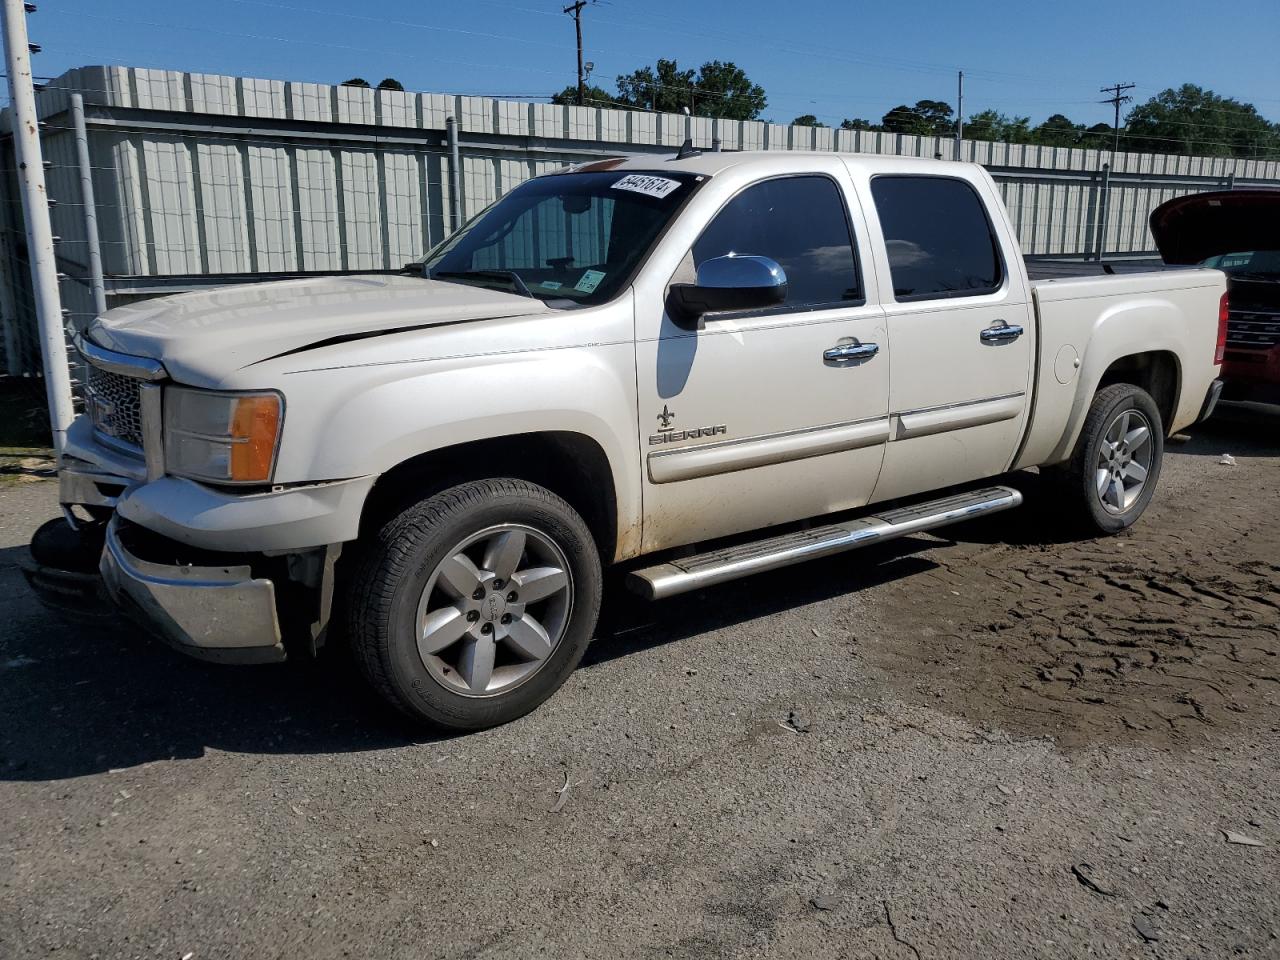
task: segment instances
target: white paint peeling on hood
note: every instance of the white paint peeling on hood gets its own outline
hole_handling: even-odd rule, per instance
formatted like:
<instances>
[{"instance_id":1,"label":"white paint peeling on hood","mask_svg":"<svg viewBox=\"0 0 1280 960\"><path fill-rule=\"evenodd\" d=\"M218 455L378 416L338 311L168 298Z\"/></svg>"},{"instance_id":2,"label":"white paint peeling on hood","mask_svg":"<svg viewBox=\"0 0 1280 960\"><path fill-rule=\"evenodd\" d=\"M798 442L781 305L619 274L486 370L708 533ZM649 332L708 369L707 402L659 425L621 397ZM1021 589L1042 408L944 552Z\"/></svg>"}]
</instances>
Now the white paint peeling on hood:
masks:
<instances>
[{"instance_id":1,"label":"white paint peeling on hood","mask_svg":"<svg viewBox=\"0 0 1280 960\"><path fill-rule=\"evenodd\" d=\"M396 275L355 275L300 279L233 286L148 300L113 309L89 326L89 338L101 346L127 354L161 360L175 380L211 381L257 362L327 340L470 321L546 313L550 310L541 300L470 285Z\"/></svg>"}]
</instances>

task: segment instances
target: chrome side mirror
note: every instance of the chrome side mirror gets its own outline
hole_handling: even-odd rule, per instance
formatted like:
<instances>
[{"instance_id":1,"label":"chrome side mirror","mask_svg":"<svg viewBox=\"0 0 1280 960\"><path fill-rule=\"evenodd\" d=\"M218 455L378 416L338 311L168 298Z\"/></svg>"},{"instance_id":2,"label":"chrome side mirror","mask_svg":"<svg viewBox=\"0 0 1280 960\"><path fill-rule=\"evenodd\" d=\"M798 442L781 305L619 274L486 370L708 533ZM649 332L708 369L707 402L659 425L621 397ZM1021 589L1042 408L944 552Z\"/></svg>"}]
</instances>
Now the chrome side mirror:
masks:
<instances>
[{"instance_id":1,"label":"chrome side mirror","mask_svg":"<svg viewBox=\"0 0 1280 960\"><path fill-rule=\"evenodd\" d=\"M697 267L697 282L693 284L673 284L670 290L668 311L675 319L694 322L707 313L761 309L783 303L786 299L788 284L785 272L776 261L763 256L731 254L706 260Z\"/></svg>"}]
</instances>

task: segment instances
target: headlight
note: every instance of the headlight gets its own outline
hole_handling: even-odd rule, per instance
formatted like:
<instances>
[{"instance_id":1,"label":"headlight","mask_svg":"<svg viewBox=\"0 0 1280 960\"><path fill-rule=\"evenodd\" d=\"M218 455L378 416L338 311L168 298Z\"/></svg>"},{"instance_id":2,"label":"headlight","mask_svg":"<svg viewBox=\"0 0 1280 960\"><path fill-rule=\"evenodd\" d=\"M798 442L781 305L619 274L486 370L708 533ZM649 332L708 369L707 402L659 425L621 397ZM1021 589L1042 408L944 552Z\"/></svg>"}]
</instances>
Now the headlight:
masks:
<instances>
[{"instance_id":1,"label":"headlight","mask_svg":"<svg viewBox=\"0 0 1280 960\"><path fill-rule=\"evenodd\" d=\"M265 483L271 480L283 413L283 399L278 393L220 393L170 386L164 393L164 444L166 473L218 483Z\"/></svg>"}]
</instances>

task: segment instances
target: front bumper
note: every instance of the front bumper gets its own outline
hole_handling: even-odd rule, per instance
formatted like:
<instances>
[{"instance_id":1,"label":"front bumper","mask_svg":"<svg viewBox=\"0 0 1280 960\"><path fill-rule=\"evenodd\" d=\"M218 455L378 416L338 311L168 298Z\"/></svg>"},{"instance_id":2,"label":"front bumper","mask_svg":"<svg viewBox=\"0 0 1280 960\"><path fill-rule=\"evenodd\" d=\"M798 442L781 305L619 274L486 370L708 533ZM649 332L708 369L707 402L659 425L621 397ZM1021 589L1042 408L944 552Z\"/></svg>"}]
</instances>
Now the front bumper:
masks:
<instances>
[{"instance_id":1,"label":"front bumper","mask_svg":"<svg viewBox=\"0 0 1280 960\"><path fill-rule=\"evenodd\" d=\"M175 648L200 659L232 663L278 662L285 659L273 581L253 576L249 565L202 566L163 562L138 556L133 550L145 551L131 542L132 528L115 517L108 526L100 570L108 595L127 614Z\"/></svg>"}]
</instances>

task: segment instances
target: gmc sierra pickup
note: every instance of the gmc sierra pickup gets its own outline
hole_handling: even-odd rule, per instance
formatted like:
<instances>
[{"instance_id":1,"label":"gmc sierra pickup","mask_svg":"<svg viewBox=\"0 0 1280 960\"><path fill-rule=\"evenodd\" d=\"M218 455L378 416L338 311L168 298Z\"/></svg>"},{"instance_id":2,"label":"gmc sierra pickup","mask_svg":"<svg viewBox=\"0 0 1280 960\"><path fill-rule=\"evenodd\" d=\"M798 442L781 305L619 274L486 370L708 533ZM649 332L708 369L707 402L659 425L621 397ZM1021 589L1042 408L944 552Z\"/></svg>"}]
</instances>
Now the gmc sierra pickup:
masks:
<instances>
[{"instance_id":1,"label":"gmc sierra pickup","mask_svg":"<svg viewBox=\"0 0 1280 960\"><path fill-rule=\"evenodd\" d=\"M65 513L100 554L100 574L113 600L175 646L206 659L259 663L318 648L337 623L369 682L408 715L453 728L479 728L519 717L551 695L577 665L597 623L604 564L625 564L629 583L654 600L1019 505L1019 491L989 480L1025 467L1053 468L1063 511L1097 534L1123 530L1141 515L1157 486L1165 437L1207 415L1217 395L1226 313L1224 274L1211 269L1031 282L993 180L979 165L829 154L682 153L678 158L607 159L533 179L514 189L402 274L310 278L185 294L120 307L93 321L78 342L89 367L87 410L70 429L60 480Z\"/></svg>"}]
</instances>

